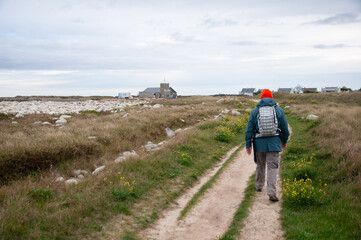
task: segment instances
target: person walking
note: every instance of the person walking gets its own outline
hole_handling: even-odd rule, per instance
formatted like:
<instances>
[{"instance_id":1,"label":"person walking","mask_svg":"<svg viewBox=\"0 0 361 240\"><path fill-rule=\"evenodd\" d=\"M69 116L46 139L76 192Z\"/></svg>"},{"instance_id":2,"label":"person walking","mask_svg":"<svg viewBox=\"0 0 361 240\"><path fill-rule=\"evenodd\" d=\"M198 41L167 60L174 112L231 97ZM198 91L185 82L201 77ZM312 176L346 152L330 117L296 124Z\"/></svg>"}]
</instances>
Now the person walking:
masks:
<instances>
[{"instance_id":1,"label":"person walking","mask_svg":"<svg viewBox=\"0 0 361 240\"><path fill-rule=\"evenodd\" d=\"M277 104L273 97L272 92L268 89L264 89L261 94L260 100L257 105L252 111L249 118L246 130L245 138L246 142L246 150L249 155L252 153L252 146L253 144L254 160L257 165L255 182L256 186L256 191L261 192L265 182L265 168L267 164L267 193L269 196L269 200L275 202L279 200L276 194L276 188L277 174L280 161L279 152L286 148L289 135L288 124L283 111Z\"/></svg>"}]
</instances>

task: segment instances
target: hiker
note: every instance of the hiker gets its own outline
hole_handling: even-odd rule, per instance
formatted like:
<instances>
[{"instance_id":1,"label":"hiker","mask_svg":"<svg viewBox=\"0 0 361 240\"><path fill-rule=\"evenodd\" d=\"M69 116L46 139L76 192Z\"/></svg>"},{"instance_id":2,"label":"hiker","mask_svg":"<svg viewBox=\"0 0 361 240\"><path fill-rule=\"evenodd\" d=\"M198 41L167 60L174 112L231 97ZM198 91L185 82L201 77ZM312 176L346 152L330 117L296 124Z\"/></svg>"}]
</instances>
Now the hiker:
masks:
<instances>
[{"instance_id":1,"label":"hiker","mask_svg":"<svg viewBox=\"0 0 361 240\"><path fill-rule=\"evenodd\" d=\"M265 181L265 168L267 163L267 193L269 196L269 200L274 202L278 201L276 194L277 171L280 163L279 153L285 148L289 135L288 124L283 111L280 107L278 107L276 102L273 98L272 92L268 89L264 89L261 94L260 100L257 105L257 107L253 109L250 115L247 126L245 138L246 142L246 150L249 155L252 153L252 146L253 144L254 156L254 160L257 165L255 182L256 186L256 191L261 192Z\"/></svg>"}]
</instances>

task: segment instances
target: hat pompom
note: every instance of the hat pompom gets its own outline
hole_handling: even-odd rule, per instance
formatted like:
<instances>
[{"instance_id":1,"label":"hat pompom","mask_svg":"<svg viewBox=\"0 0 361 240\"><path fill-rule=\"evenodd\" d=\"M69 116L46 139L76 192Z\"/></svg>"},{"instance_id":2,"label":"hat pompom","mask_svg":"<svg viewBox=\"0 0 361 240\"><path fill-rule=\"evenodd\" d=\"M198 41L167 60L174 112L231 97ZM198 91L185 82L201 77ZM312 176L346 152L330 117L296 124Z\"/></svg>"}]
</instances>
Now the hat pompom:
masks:
<instances>
[{"instance_id":1,"label":"hat pompom","mask_svg":"<svg viewBox=\"0 0 361 240\"><path fill-rule=\"evenodd\" d=\"M272 92L268 89L263 89L263 91L262 91L260 99L265 98L273 98Z\"/></svg>"}]
</instances>

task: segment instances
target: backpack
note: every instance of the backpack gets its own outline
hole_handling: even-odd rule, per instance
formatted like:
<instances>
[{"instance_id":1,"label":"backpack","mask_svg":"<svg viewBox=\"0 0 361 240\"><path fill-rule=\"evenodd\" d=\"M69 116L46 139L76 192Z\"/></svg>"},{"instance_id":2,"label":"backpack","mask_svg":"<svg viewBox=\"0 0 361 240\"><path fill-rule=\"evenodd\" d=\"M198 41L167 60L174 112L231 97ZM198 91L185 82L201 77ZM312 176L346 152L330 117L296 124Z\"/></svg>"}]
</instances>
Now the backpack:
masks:
<instances>
[{"instance_id":1,"label":"backpack","mask_svg":"<svg viewBox=\"0 0 361 240\"><path fill-rule=\"evenodd\" d=\"M266 137L278 136L280 131L278 127L278 122L275 107L277 106L275 105L273 106L267 106L257 107L259 108L258 117L258 125L259 129L255 136L255 138Z\"/></svg>"}]
</instances>

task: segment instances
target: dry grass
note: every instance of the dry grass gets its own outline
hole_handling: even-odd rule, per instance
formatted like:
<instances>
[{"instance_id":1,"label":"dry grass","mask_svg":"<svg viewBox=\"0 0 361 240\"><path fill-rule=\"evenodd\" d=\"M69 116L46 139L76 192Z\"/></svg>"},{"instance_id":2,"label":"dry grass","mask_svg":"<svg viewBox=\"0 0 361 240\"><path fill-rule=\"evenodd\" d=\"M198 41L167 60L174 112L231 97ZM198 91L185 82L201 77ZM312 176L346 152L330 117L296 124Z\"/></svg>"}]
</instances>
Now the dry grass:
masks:
<instances>
[{"instance_id":1,"label":"dry grass","mask_svg":"<svg viewBox=\"0 0 361 240\"><path fill-rule=\"evenodd\" d=\"M137 191L139 198L135 201L143 201L140 209L131 209L136 215L131 218L137 228L140 221L146 224L153 219L145 214L161 208L192 184L203 171L211 166L223 152L235 145L238 139L229 144L214 141L214 129L185 131L170 141L161 151L152 153L143 152L140 147L148 141L158 142L166 139L165 127L175 129L197 125L202 118L211 118L225 108L231 109L237 103L219 104L215 103L219 98L208 98L196 97L187 99L185 104L183 98L173 101L155 101L166 106L158 109L129 108L125 110L130 116L123 118L124 113L114 114L102 114L98 116L94 114L77 115L70 119L66 127L61 129L53 127L34 125L33 122L38 120L54 122L45 115L30 116L20 119L18 125L12 125L10 119L0 120L0 128L5 137L0 139L1 161L1 170L6 165L7 171L3 171L3 176L11 176L15 171L9 167L12 163L11 158L17 164L15 169L25 169L13 176L21 179L9 181L0 188L0 235L5 239L77 239L93 231L97 231L111 217L120 213L114 210L118 205L112 198L112 189L117 187L118 171L128 180L136 179L139 184ZM54 179L58 176L70 177L74 169L84 169L91 172L96 166L107 164L106 170L97 176L86 179L76 186L66 186L62 183L53 183ZM182 145L198 146L192 156L197 162L191 167L180 165L174 159L174 152ZM121 152L136 149L140 157L121 164L111 164ZM31 191L50 191L52 195L48 198L44 195L33 198ZM150 194L162 194L162 199L149 199ZM34 164L27 169L24 168L24 163ZM130 200L125 203L130 207L134 202ZM112 180L112 184L104 180L105 177ZM97 136L97 139L88 139L88 136ZM137 219L138 215L143 215L142 220ZM170 176L173 170L175 174L174 178ZM184 124L179 118L185 119Z\"/></svg>"},{"instance_id":2,"label":"dry grass","mask_svg":"<svg viewBox=\"0 0 361 240\"><path fill-rule=\"evenodd\" d=\"M332 158L337 159L336 170L333 166L334 162L326 163L324 164L330 164L330 175L333 180L342 184L347 184L353 197L360 199L361 185L361 126L360 122L361 118L361 107L356 105L345 106L344 104L329 103L327 104L310 104L306 105L302 104L291 105L291 113L305 118L309 114L314 114L320 117L320 121L315 123L320 125L310 130L314 137L313 140L317 145L321 147L321 151L331 153ZM311 121L309 121L310 126L316 122Z\"/></svg>"},{"instance_id":3,"label":"dry grass","mask_svg":"<svg viewBox=\"0 0 361 240\"><path fill-rule=\"evenodd\" d=\"M310 104L314 103L314 104L318 103L329 104L327 103L348 104L361 106L361 91L355 92L332 93L320 93L298 94L292 94L274 93L274 97L279 101L282 103L289 104Z\"/></svg>"},{"instance_id":4,"label":"dry grass","mask_svg":"<svg viewBox=\"0 0 361 240\"><path fill-rule=\"evenodd\" d=\"M59 164L59 163L83 159L88 163L90 158L98 158L99 162L91 160L96 165L105 159L111 159L121 152L134 149L138 149L148 141L160 141L166 138L164 128L169 127L174 130L192 125L199 121L219 113L224 106L214 103L218 98L206 98L196 97L187 99L188 103L184 103L183 99L156 101L165 105L165 108L153 109L147 109L138 107L126 109L131 115L125 118L123 117L124 113L114 114L103 114L99 116L92 114L77 115L68 120L68 124L62 129L50 126L34 125L35 121L44 121L55 122L51 117L43 115L31 115L19 120L19 125L11 124L10 120L0 120L0 128L3 136L0 140L0 178L3 183L19 175L25 174ZM89 136L96 136L96 139L88 139ZM201 104L204 100L208 104ZM183 118L185 123L179 120Z\"/></svg>"}]
</instances>

